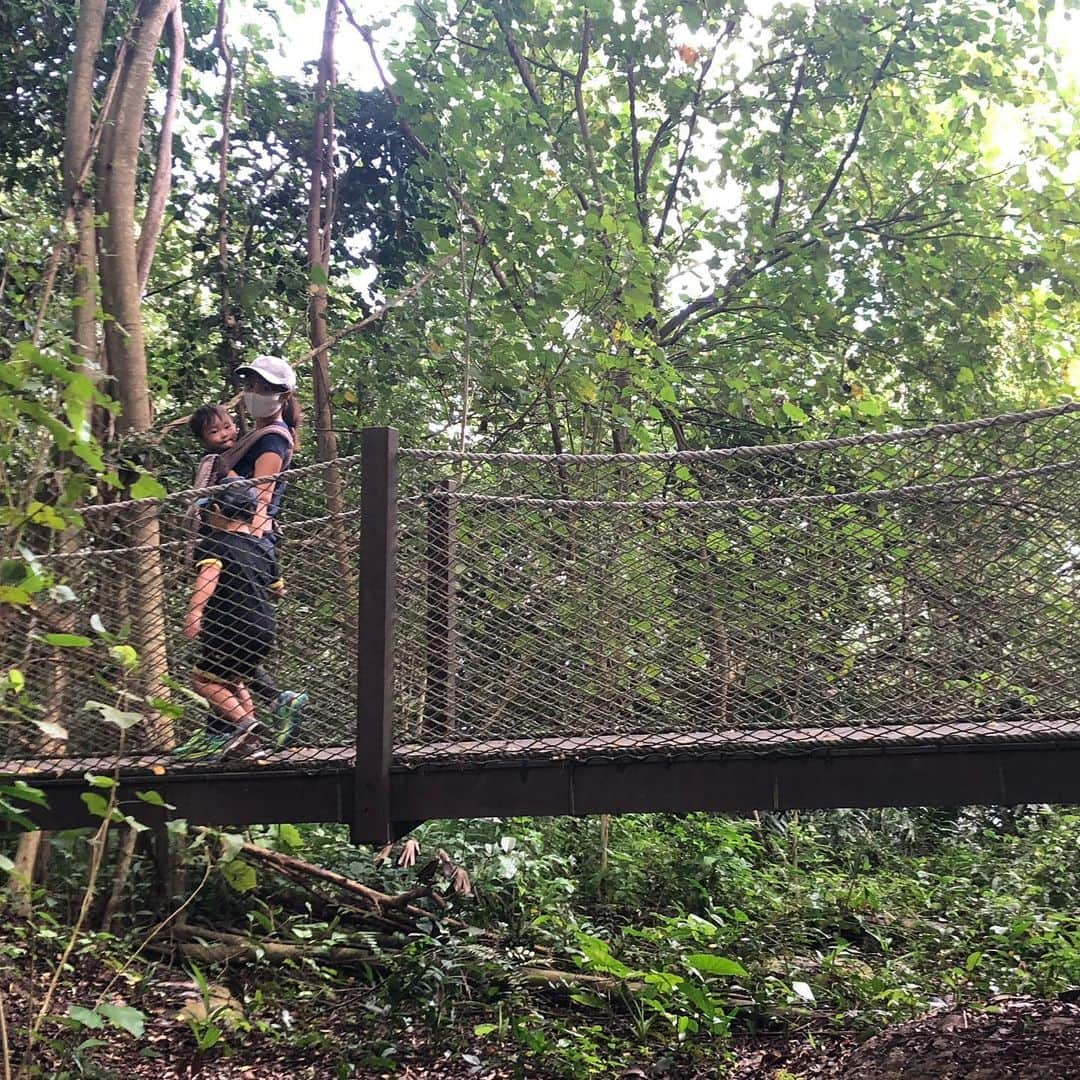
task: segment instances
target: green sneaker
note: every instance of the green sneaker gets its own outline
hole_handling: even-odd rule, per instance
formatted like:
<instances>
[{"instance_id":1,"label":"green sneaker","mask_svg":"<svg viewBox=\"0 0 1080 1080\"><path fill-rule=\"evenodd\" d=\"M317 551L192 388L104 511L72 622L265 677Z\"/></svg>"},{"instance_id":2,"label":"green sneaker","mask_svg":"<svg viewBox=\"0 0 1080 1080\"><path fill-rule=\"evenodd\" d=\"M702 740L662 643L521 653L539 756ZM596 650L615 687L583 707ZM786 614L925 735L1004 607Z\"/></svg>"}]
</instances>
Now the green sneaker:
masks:
<instances>
[{"instance_id":1,"label":"green sneaker","mask_svg":"<svg viewBox=\"0 0 1080 1080\"><path fill-rule=\"evenodd\" d=\"M303 708L309 702L309 694L305 692L282 691L277 698L274 708L267 718L267 723L271 730L271 740L278 748L285 748L290 744L297 728Z\"/></svg>"},{"instance_id":2,"label":"green sneaker","mask_svg":"<svg viewBox=\"0 0 1080 1080\"><path fill-rule=\"evenodd\" d=\"M207 729L202 729L193 734L187 741L174 749L170 755L173 760L189 762L212 761L217 760L224 752L231 738L231 733Z\"/></svg>"}]
</instances>

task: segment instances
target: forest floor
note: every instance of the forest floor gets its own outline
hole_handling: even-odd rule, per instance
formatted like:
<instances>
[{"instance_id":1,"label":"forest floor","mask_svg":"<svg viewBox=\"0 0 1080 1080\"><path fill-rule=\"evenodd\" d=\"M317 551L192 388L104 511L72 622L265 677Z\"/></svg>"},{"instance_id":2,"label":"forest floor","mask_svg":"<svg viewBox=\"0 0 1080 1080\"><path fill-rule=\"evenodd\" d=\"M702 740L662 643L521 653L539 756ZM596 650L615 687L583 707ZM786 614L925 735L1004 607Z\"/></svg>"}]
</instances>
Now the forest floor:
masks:
<instances>
[{"instance_id":1,"label":"forest floor","mask_svg":"<svg viewBox=\"0 0 1080 1080\"><path fill-rule=\"evenodd\" d=\"M615 870L598 877L589 820L483 821L428 826L423 851L436 857L421 868L379 863L333 828L277 826L243 836L202 834L186 851L192 868L206 867L182 918L150 941L151 866L138 864L130 903L110 932L79 934L47 1007L51 974L70 940L85 881L83 834L53 838L54 884L27 922L0 913L0 1079L175 1080L191 1077L273 1080L518 1080L1080 1080L1080 887L1076 873L1077 812L1041 807L1013 812L832 814L751 821L708 816L620 818L610 850ZM444 849L469 870L474 893L460 897L441 868ZM366 890L427 906L356 907ZM44 1011L27 1072L26 1031Z\"/></svg>"},{"instance_id":2,"label":"forest floor","mask_svg":"<svg viewBox=\"0 0 1080 1080\"><path fill-rule=\"evenodd\" d=\"M737 1065L726 1080L931 1080L1075 1080L1080 1077L1080 1008L1070 1003L1023 997L1003 997L964 1008L943 1009L890 1027L860 1043L840 1038L786 1040L782 1046L760 1047L740 1051Z\"/></svg>"},{"instance_id":3,"label":"forest floor","mask_svg":"<svg viewBox=\"0 0 1080 1080\"><path fill-rule=\"evenodd\" d=\"M273 977L264 972L265 987L252 997L251 970L236 969L235 978L200 989L185 970L162 963L117 981L115 968L91 956L73 960L72 974L61 982L49 1014L62 1017L70 1005L105 998L118 1007L137 1007L143 1018L138 1037L115 1030L77 1030L53 1020L45 1023L35 1060L39 1077L83 1076L104 1080L175 1080L198 1076L235 1080L296 1080L344 1077L422 1080L503 1080L591 1075L629 1080L1051 1080L1080 1080L1080 1006L1070 1001L1011 996L939 1010L887 1028L864 1040L831 1031L742 1035L673 1050L654 1037L642 1050L641 1063L587 1071L559 1066L557 1051L537 1060L516 1044L475 1036L471 1024L456 1023L438 1033L410 1028L373 1007L368 986L342 987L330 1009L323 994L293 1001L291 1012L273 1000ZM8 1054L13 1068L21 1061L26 1045L17 1035L42 1000L48 973L22 967L2 972L5 1027L14 1036ZM200 1052L195 1038L213 1028L221 1032L216 1044ZM233 997L230 986L245 997L246 1006Z\"/></svg>"}]
</instances>

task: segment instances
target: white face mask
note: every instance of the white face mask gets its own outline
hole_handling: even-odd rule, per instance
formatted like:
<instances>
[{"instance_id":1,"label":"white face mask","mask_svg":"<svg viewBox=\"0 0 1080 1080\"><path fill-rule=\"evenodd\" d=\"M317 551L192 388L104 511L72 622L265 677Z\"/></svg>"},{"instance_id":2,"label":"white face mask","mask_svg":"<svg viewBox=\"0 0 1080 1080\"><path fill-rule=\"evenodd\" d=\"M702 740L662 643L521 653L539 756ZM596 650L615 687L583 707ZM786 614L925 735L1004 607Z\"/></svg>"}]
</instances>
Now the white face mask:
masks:
<instances>
[{"instance_id":1,"label":"white face mask","mask_svg":"<svg viewBox=\"0 0 1080 1080\"><path fill-rule=\"evenodd\" d=\"M248 391L243 394L244 405L247 412L255 419L260 419L272 417L282 410L282 403L279 394L266 394Z\"/></svg>"}]
</instances>

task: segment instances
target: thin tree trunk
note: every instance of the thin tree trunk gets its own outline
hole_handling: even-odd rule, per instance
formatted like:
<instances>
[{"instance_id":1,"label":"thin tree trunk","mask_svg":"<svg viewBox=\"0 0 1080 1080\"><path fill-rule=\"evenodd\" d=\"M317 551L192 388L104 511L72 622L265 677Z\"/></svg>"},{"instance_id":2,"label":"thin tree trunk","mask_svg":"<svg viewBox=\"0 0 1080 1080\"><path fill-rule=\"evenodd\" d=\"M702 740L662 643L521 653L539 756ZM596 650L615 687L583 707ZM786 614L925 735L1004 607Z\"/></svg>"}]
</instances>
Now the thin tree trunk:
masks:
<instances>
[{"instance_id":1,"label":"thin tree trunk","mask_svg":"<svg viewBox=\"0 0 1080 1080\"><path fill-rule=\"evenodd\" d=\"M185 56L185 37L180 0L174 0L168 20L170 35L170 63L167 89L159 139L156 164L147 206L137 244L137 272L140 297L144 294L162 226L165 206L171 189L173 159L172 148L174 123L180 97L181 79Z\"/></svg>"},{"instance_id":2,"label":"thin tree trunk","mask_svg":"<svg viewBox=\"0 0 1080 1080\"><path fill-rule=\"evenodd\" d=\"M66 650L54 649L52 655L48 657L42 720L63 728L70 704L66 700L70 679L71 657L62 655ZM51 853L51 832L34 832L20 836L19 851L28 860L25 868L28 875L25 892L20 894L20 904L29 902L31 888L35 883L43 886ZM75 612L68 609L74 605L65 605L58 608L52 622L56 631L71 633L76 629ZM79 532L69 527L60 536L59 551L68 555L79 547ZM43 755L58 755L63 753L66 744L59 740L46 740L42 738L36 750Z\"/></svg>"},{"instance_id":3,"label":"thin tree trunk","mask_svg":"<svg viewBox=\"0 0 1080 1080\"><path fill-rule=\"evenodd\" d=\"M44 835L41 831L23 832L19 838L13 867L9 874L8 893L8 901L13 914L27 919L32 913L32 897L34 872L38 854Z\"/></svg>"},{"instance_id":4,"label":"thin tree trunk","mask_svg":"<svg viewBox=\"0 0 1080 1080\"><path fill-rule=\"evenodd\" d=\"M65 213L64 233L74 221L76 232L72 312L74 341L85 368L92 373L97 361L96 294L96 251L93 204L86 199L83 180L92 146L92 113L94 77L101 44L107 0L81 0L76 27L71 72L68 83L62 168ZM48 834L38 830L20 835L8 893L15 912L23 917L31 914L33 885L40 861L47 859L49 851ZM63 717L63 701L68 679L67 667L61 662L50 663L43 720L61 724ZM61 540L62 550L70 550L75 540L69 532Z\"/></svg>"},{"instance_id":5,"label":"thin tree trunk","mask_svg":"<svg viewBox=\"0 0 1080 1080\"><path fill-rule=\"evenodd\" d=\"M107 218L99 234L100 271L106 345L122 410L118 427L120 433L149 431L153 420L141 316L141 301L136 244L136 182L146 100L156 54L165 25L177 5L177 0L141 0L134 40L107 117L97 163L99 211ZM139 688L147 698L165 698L164 678L167 674L163 580L159 549L160 531L157 510L139 506L132 513L128 538L133 548L129 574L137 584L131 608L133 643L139 654ZM172 747L172 721L157 713L150 724L149 736L159 747Z\"/></svg>"},{"instance_id":6,"label":"thin tree trunk","mask_svg":"<svg viewBox=\"0 0 1080 1080\"><path fill-rule=\"evenodd\" d=\"M613 412L620 407L629 415L631 401L629 391L631 381L629 372L625 369L616 369L611 375L611 379L614 390ZM628 453L630 449L626 420L621 420L617 415L612 418L611 434L612 438L612 448L615 453Z\"/></svg>"},{"instance_id":7,"label":"thin tree trunk","mask_svg":"<svg viewBox=\"0 0 1080 1080\"><path fill-rule=\"evenodd\" d=\"M78 201L76 212L77 246L76 250L73 294L73 334L77 350L82 360L84 369L93 376L102 373L98 345L96 310L97 306L96 235L93 204L80 192L76 197ZM95 434L99 433L102 425L99 420L94 426Z\"/></svg>"},{"instance_id":8,"label":"thin tree trunk","mask_svg":"<svg viewBox=\"0 0 1080 1080\"><path fill-rule=\"evenodd\" d=\"M610 834L612 815L602 813L599 817L599 833L600 849L598 895L600 900L605 902L610 898L611 890L608 874L609 868Z\"/></svg>"},{"instance_id":9,"label":"thin tree trunk","mask_svg":"<svg viewBox=\"0 0 1080 1080\"><path fill-rule=\"evenodd\" d=\"M101 44L107 0L81 0L68 88L64 138L63 175L65 206L73 206L77 235L73 297L74 340L85 367L93 369L97 362L96 283L96 251L93 203L87 198L81 182L92 146L92 114L94 77Z\"/></svg>"},{"instance_id":10,"label":"thin tree trunk","mask_svg":"<svg viewBox=\"0 0 1080 1080\"><path fill-rule=\"evenodd\" d=\"M336 85L334 47L339 11L339 0L327 0L322 50L319 65L312 138L311 175L307 229L307 252L312 281L309 304L309 329L312 348L321 350L313 356L314 395L319 460L330 461L337 457L337 445L331 406L327 338L327 281L329 270L332 227L334 168L334 121L333 92Z\"/></svg>"},{"instance_id":11,"label":"thin tree trunk","mask_svg":"<svg viewBox=\"0 0 1080 1080\"><path fill-rule=\"evenodd\" d=\"M121 833L117 861L114 873L112 887L101 920L101 930L106 933L110 931L113 920L123 901L125 895L137 839L139 834L136 829L129 827Z\"/></svg>"},{"instance_id":12,"label":"thin tree trunk","mask_svg":"<svg viewBox=\"0 0 1080 1080\"><path fill-rule=\"evenodd\" d=\"M317 454L319 461L334 462L339 454L334 430L330 383L327 317L327 294L335 197L334 176L335 125L333 95L336 84L334 48L340 10L339 0L327 0L322 48L315 96L307 236L308 257L311 280L308 315L313 369ZM333 517L329 525L342 588L352 592L354 579L345 529L340 517ZM340 471L336 464L332 464L323 472L327 514L340 515L345 510Z\"/></svg>"},{"instance_id":13,"label":"thin tree trunk","mask_svg":"<svg viewBox=\"0 0 1080 1080\"><path fill-rule=\"evenodd\" d=\"M35 321L31 333L31 341L36 344L40 339L45 316L48 310L61 258L66 246L68 231L76 221L76 208L74 202L65 203L64 215L59 238L46 265L41 284L41 296ZM103 127L102 121L113 98L120 71L127 54L129 39L126 35L118 48L114 63L114 71L106 90L99 120L92 128L88 148L74 186L76 190L81 190L93 164L93 157L99 143Z\"/></svg>"},{"instance_id":14,"label":"thin tree trunk","mask_svg":"<svg viewBox=\"0 0 1080 1080\"><path fill-rule=\"evenodd\" d=\"M228 192L231 124L234 76L234 66L226 33L227 23L227 0L219 0L215 40L215 44L224 66L224 79L221 101L221 132L219 146L217 204L219 303L222 336L219 353L227 392L233 387L235 370L239 360L238 313L233 309L229 277L229 213Z\"/></svg>"}]
</instances>

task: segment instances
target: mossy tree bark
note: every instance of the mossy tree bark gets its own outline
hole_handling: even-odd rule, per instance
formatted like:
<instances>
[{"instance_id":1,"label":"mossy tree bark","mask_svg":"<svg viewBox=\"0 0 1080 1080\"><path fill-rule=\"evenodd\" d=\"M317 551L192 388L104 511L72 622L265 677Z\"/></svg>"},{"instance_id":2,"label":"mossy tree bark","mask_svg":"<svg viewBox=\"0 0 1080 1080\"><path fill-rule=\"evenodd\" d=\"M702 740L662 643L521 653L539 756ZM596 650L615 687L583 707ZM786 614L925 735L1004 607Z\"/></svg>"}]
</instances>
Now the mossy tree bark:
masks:
<instances>
[{"instance_id":1,"label":"mossy tree bark","mask_svg":"<svg viewBox=\"0 0 1080 1080\"><path fill-rule=\"evenodd\" d=\"M166 24L178 9L178 0L141 0L137 15L137 23L116 91L107 114L97 162L98 210L105 219L99 233L99 262L107 353L121 410L118 426L120 436L149 432L153 419L141 314L141 293L136 235L136 186L146 101L156 55ZM132 511L128 536L133 549L131 570L138 587L132 594L132 641L140 656L140 690L147 699L164 697L167 668L163 579L160 555L160 525L157 511L142 505ZM170 747L174 741L171 720L153 712L148 735L157 747Z\"/></svg>"}]
</instances>

